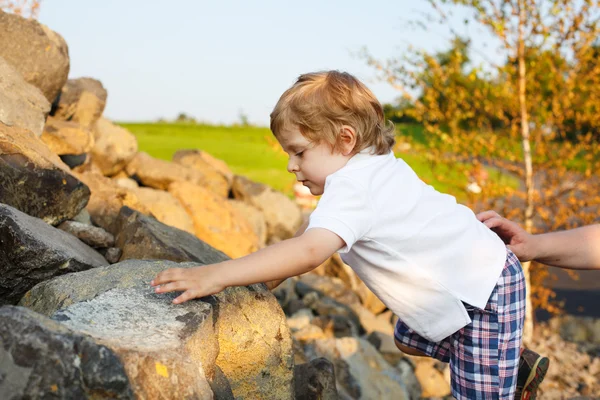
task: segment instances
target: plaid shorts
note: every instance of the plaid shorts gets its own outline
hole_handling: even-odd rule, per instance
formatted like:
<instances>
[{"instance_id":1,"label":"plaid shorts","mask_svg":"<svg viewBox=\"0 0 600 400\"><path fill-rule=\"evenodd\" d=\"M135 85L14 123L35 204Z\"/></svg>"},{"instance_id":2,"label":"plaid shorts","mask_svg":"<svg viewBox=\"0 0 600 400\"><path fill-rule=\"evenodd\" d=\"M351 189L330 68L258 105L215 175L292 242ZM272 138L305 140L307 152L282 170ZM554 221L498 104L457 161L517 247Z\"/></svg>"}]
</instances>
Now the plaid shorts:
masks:
<instances>
[{"instance_id":1,"label":"plaid shorts","mask_svg":"<svg viewBox=\"0 0 600 400\"><path fill-rule=\"evenodd\" d=\"M507 248L507 257L504 269L492 293L484 310L464 304L473 322L439 342L432 342L420 336L399 320L395 328L395 338L400 344L417 350L441 361L450 363L452 395L457 399L514 399L525 313L525 281L521 265L515 255Z\"/></svg>"}]
</instances>

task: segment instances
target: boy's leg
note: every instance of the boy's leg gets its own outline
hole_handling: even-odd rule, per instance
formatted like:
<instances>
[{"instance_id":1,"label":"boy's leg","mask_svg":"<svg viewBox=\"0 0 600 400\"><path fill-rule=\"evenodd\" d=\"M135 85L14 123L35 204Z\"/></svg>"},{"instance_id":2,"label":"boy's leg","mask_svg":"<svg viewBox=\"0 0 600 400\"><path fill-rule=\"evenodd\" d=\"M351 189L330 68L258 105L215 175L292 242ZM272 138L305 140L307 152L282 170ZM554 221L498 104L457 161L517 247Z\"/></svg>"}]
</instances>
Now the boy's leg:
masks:
<instances>
[{"instance_id":1,"label":"boy's leg","mask_svg":"<svg viewBox=\"0 0 600 400\"><path fill-rule=\"evenodd\" d=\"M416 356L425 356L434 358L446 363L449 362L450 352L450 343L446 340L439 342L432 342L420 336L406 325L402 320L398 320L395 327L394 334L395 343L398 348L405 353Z\"/></svg>"},{"instance_id":2,"label":"boy's leg","mask_svg":"<svg viewBox=\"0 0 600 400\"><path fill-rule=\"evenodd\" d=\"M522 269L517 259L512 253L508 252L506 264L501 277L489 300L485 310L468 309L473 322L451 336L451 347L450 364L453 395L458 399L514 399L521 341L525 312L525 284Z\"/></svg>"}]
</instances>

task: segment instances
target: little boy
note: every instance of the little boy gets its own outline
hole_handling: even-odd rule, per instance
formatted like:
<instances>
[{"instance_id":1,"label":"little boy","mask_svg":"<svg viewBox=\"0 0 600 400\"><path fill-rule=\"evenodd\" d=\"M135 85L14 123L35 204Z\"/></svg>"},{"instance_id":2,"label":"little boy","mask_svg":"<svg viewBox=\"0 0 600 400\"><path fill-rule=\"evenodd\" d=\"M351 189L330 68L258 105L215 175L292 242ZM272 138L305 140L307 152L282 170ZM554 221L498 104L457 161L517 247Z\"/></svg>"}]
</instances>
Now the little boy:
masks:
<instances>
[{"instance_id":1,"label":"little boy","mask_svg":"<svg viewBox=\"0 0 600 400\"><path fill-rule=\"evenodd\" d=\"M495 234L476 219L472 211L456 202L454 197L440 193L422 182L405 162L393 155L394 129L385 123L382 106L368 89L352 75L335 71L302 75L295 84L282 95L271 115L271 130L289 157L287 169L315 195L322 196L305 229L301 228L296 236L239 259L188 269L171 269L160 273L151 283L158 293L182 291L174 304L216 293L227 287L267 282L271 288L288 277L311 271L336 252L341 253L343 261L351 266L368 287L400 318L394 331L397 347L410 354L426 355L450 363L452 393L458 399L510 399L514 397L525 311L525 283L520 263Z\"/></svg>"}]
</instances>

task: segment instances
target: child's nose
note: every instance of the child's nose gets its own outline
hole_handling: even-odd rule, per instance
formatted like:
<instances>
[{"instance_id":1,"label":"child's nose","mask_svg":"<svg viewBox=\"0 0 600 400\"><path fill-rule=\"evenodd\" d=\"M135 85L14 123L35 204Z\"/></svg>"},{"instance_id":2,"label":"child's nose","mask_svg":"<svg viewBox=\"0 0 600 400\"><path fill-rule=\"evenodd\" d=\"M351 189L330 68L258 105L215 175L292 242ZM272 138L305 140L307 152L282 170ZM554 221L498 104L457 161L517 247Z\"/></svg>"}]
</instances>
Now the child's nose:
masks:
<instances>
[{"instance_id":1,"label":"child's nose","mask_svg":"<svg viewBox=\"0 0 600 400\"><path fill-rule=\"evenodd\" d=\"M287 171L291 173L295 171L298 171L299 168L297 163L293 160L291 158L288 162L287 167Z\"/></svg>"}]
</instances>

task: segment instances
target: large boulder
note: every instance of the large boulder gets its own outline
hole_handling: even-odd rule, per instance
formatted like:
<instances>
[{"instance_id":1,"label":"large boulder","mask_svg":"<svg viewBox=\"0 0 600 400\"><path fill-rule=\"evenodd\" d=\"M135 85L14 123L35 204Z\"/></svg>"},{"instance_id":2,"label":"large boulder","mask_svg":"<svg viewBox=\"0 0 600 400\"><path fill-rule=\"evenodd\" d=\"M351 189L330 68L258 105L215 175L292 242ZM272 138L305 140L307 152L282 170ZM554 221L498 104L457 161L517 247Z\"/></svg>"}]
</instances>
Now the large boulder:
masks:
<instances>
[{"instance_id":1,"label":"large boulder","mask_svg":"<svg viewBox=\"0 0 600 400\"><path fill-rule=\"evenodd\" d=\"M227 185L215 184L211 180L211 176L200 170L187 166L154 158L143 152L139 152L127 166L127 173L146 186L161 190L167 190L170 184L174 182L184 181L204 187L223 198L227 197L228 193ZM218 182L223 182L221 176Z\"/></svg>"},{"instance_id":2,"label":"large boulder","mask_svg":"<svg viewBox=\"0 0 600 400\"><path fill-rule=\"evenodd\" d=\"M24 80L21 74L17 71L0 56L0 92L0 123L10 126L20 127L29 130L38 136L42 134L46 116L50 110L50 104L39 89L28 83Z\"/></svg>"},{"instance_id":3,"label":"large boulder","mask_svg":"<svg viewBox=\"0 0 600 400\"><path fill-rule=\"evenodd\" d=\"M144 187L130 189L138 198L143 205L147 208L156 219L165 224L172 226L190 233L194 235L194 223L179 200L169 192ZM118 185L120 182L114 182Z\"/></svg>"},{"instance_id":4,"label":"large boulder","mask_svg":"<svg viewBox=\"0 0 600 400\"><path fill-rule=\"evenodd\" d=\"M96 398L135 399L132 387L121 360L115 352L88 336L72 331L62 324L22 307L5 306L0 308L0 394L1 399L38 399L42 398L65 399L91 399Z\"/></svg>"},{"instance_id":5,"label":"large boulder","mask_svg":"<svg viewBox=\"0 0 600 400\"><path fill-rule=\"evenodd\" d=\"M106 260L98 253L75 237L51 226L41 220L27 215L5 204L0 204L0 304L16 304L26 292L38 283L56 276L72 272L80 271L108 264Z\"/></svg>"},{"instance_id":6,"label":"large boulder","mask_svg":"<svg viewBox=\"0 0 600 400\"><path fill-rule=\"evenodd\" d=\"M223 161L215 158L205 152L198 150L178 150L173 156L173 161L178 164L190 167L198 170L203 173L213 189L212 190L216 193L228 192L233 178L233 175L226 163Z\"/></svg>"},{"instance_id":7,"label":"large boulder","mask_svg":"<svg viewBox=\"0 0 600 400\"><path fill-rule=\"evenodd\" d=\"M117 224L117 218L122 207L126 206L139 211L145 214L151 213L141 202L137 196L130 190L119 186L112 180L97 173L74 174L89 187L91 191L91 195L87 206L87 210L94 223L114 235L118 233Z\"/></svg>"},{"instance_id":8,"label":"large boulder","mask_svg":"<svg viewBox=\"0 0 600 400\"><path fill-rule=\"evenodd\" d=\"M221 197L209 190L194 184L186 182L174 182L169 186L169 190L183 205L192 218L196 236L212 246L235 258L247 255L258 249L258 238L246 218Z\"/></svg>"},{"instance_id":9,"label":"large boulder","mask_svg":"<svg viewBox=\"0 0 600 400\"><path fill-rule=\"evenodd\" d=\"M12 128L0 123L0 188L0 202L10 205L28 214L42 219L48 223L55 225L74 217L86 206L90 196L89 188L72 175L68 166L63 163L39 138L29 131L19 128Z\"/></svg>"},{"instance_id":10,"label":"large boulder","mask_svg":"<svg viewBox=\"0 0 600 400\"><path fill-rule=\"evenodd\" d=\"M107 92L100 81L92 78L79 78L77 79L69 79L61 91L60 95L55 101L52 114L58 119L62 120L75 122L86 128L91 128L101 116L105 108L107 96Z\"/></svg>"},{"instance_id":11,"label":"large boulder","mask_svg":"<svg viewBox=\"0 0 600 400\"><path fill-rule=\"evenodd\" d=\"M129 259L159 259L179 262L186 261L195 261L205 264L216 263L230 259L227 256L189 233L164 224L152 217L144 215L127 207L123 207L118 215L117 228L116 246L122 250L121 261Z\"/></svg>"},{"instance_id":12,"label":"large boulder","mask_svg":"<svg viewBox=\"0 0 600 400\"><path fill-rule=\"evenodd\" d=\"M42 134L41 139L50 149L54 153L60 156L65 155L79 155L89 153L94 145L94 137L91 131L83 127L79 124L75 122L59 120L53 117L48 117Z\"/></svg>"},{"instance_id":13,"label":"large boulder","mask_svg":"<svg viewBox=\"0 0 600 400\"><path fill-rule=\"evenodd\" d=\"M5 13L0 10L0 55L18 71L19 71L26 81L39 89L51 104L57 96L67 80L70 66L68 47L65 41L60 35L33 19L26 19L15 14Z\"/></svg>"},{"instance_id":14,"label":"large boulder","mask_svg":"<svg viewBox=\"0 0 600 400\"><path fill-rule=\"evenodd\" d=\"M228 202L231 206L249 222L258 239L258 246L261 248L265 246L267 238L267 227L265 218L262 212L257 208L247 203L233 199L229 199Z\"/></svg>"},{"instance_id":15,"label":"large boulder","mask_svg":"<svg viewBox=\"0 0 600 400\"><path fill-rule=\"evenodd\" d=\"M137 152L138 148L137 140L134 135L125 129L103 118L101 118L96 121L93 128L95 143L92 152L93 161L101 170L104 175L108 176L112 176L123 170L128 163L133 159Z\"/></svg>"},{"instance_id":16,"label":"large boulder","mask_svg":"<svg viewBox=\"0 0 600 400\"><path fill-rule=\"evenodd\" d=\"M261 284L248 287L232 287L214 296L177 305L170 303L176 294L155 295L148 285L160 270L173 267L190 268L198 263L175 263L167 261L151 261L129 260L114 265L65 276L42 283L30 291L21 304L47 316L51 316L78 331L84 332L96 338L120 355L128 348L124 366L133 382L129 364L140 365L143 355L151 361L138 368L139 374L146 373L160 384L169 381L159 379L161 372L165 377L182 376L201 370L209 381L215 378L218 366L231 385L235 398L293 399L293 365L290 336L284 316L273 295ZM185 390L187 379L178 384ZM186 396L166 395L167 398L182 398Z\"/></svg>"},{"instance_id":17,"label":"large boulder","mask_svg":"<svg viewBox=\"0 0 600 400\"><path fill-rule=\"evenodd\" d=\"M268 241L272 242L292 237L303 222L301 211L297 204L282 193L274 190L268 186L257 182L253 182L247 178L240 176L235 176L232 185L232 191L235 198L243 201L257 208L263 212L266 220L268 233L267 232Z\"/></svg>"}]
</instances>

